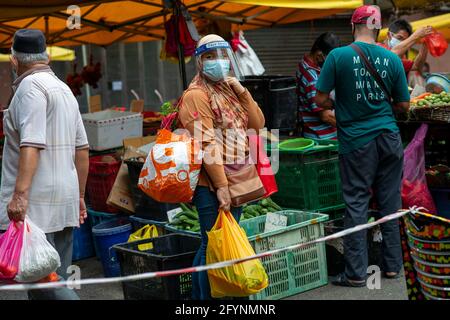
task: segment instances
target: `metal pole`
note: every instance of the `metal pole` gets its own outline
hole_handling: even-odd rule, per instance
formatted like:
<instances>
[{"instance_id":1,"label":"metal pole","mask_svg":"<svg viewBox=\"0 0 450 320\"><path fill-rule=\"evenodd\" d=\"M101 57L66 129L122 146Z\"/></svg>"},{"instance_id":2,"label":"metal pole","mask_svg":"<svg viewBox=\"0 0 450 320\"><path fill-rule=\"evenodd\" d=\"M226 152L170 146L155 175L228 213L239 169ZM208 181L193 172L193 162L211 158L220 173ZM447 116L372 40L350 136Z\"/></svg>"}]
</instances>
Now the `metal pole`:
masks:
<instances>
[{"instance_id":1,"label":"metal pole","mask_svg":"<svg viewBox=\"0 0 450 320\"><path fill-rule=\"evenodd\" d=\"M142 42L138 42L137 46L138 50L138 63L139 67L138 71L139 75L139 92L141 97L144 101L144 102L148 104L146 88L145 87L145 67L144 50L144 46Z\"/></svg>"},{"instance_id":2,"label":"metal pole","mask_svg":"<svg viewBox=\"0 0 450 320\"><path fill-rule=\"evenodd\" d=\"M83 67L88 65L88 61L86 45L82 45L82 51ZM91 94L89 85L87 84L85 84L86 95L88 110L90 109L89 102L90 104L90 98Z\"/></svg>"},{"instance_id":3,"label":"metal pole","mask_svg":"<svg viewBox=\"0 0 450 320\"><path fill-rule=\"evenodd\" d=\"M122 41L119 44L119 49L120 67L122 86L122 102L123 106L129 106L128 93L127 73L126 64L125 45Z\"/></svg>"},{"instance_id":4,"label":"metal pole","mask_svg":"<svg viewBox=\"0 0 450 320\"><path fill-rule=\"evenodd\" d=\"M101 79L101 85L102 101L102 105L106 105L108 108L111 104L110 103L110 93L108 87L108 74L107 55L106 48L101 46L100 50L101 56L101 63L103 70L103 75Z\"/></svg>"},{"instance_id":5,"label":"metal pole","mask_svg":"<svg viewBox=\"0 0 450 320\"><path fill-rule=\"evenodd\" d=\"M45 36L48 42L49 36L49 17L47 14L44 18L45 22Z\"/></svg>"},{"instance_id":6,"label":"metal pole","mask_svg":"<svg viewBox=\"0 0 450 320\"><path fill-rule=\"evenodd\" d=\"M187 83L186 68L185 61L184 50L183 46L180 41L179 30L178 26L179 22L179 16L181 13L178 1L175 1L174 5L175 25L175 35L178 46L178 52L179 66L182 79L183 83L183 90L187 90Z\"/></svg>"}]
</instances>

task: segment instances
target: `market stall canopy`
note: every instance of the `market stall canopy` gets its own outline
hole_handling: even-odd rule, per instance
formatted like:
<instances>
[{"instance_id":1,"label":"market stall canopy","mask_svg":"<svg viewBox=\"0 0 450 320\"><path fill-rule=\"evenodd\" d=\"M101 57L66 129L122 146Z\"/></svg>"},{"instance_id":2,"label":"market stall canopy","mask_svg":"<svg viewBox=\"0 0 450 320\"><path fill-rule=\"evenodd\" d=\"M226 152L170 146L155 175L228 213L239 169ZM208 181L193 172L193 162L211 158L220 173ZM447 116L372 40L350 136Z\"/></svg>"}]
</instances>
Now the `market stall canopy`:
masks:
<instances>
[{"instance_id":1,"label":"market stall canopy","mask_svg":"<svg viewBox=\"0 0 450 320\"><path fill-rule=\"evenodd\" d=\"M422 9L420 10L436 9L445 6L445 2L444 1L436 0L389 0L390 2L394 4L396 8L403 9Z\"/></svg>"},{"instance_id":2,"label":"market stall canopy","mask_svg":"<svg viewBox=\"0 0 450 320\"><path fill-rule=\"evenodd\" d=\"M71 61L75 60L75 54L74 50L53 46L49 46L48 48L47 46L47 52L49 55L51 61ZM0 54L0 62L9 62L9 54Z\"/></svg>"},{"instance_id":3,"label":"market stall canopy","mask_svg":"<svg viewBox=\"0 0 450 320\"><path fill-rule=\"evenodd\" d=\"M164 22L173 11L164 6L162 0L136 0L132 1L94 0L79 1L69 0L43 0L37 1L17 0L13 2L9 0L0 0L0 47L7 47L11 45L12 36L17 29L24 28L36 28L45 32L49 44L65 46L77 45L90 43L105 46L118 42L134 42L164 39ZM240 29L245 29L271 27L275 25L291 23L325 17L355 8L363 4L363 0L221 0L185 0L184 3L189 10L195 22L206 19L226 22L238 25ZM67 21L72 27L75 20L70 18L73 12L67 7L75 3L80 7L81 21L81 29L67 30Z\"/></svg>"},{"instance_id":4,"label":"market stall canopy","mask_svg":"<svg viewBox=\"0 0 450 320\"><path fill-rule=\"evenodd\" d=\"M446 37L447 41L450 41L450 13L441 15L428 18L415 21L411 23L413 30L417 30L418 28L430 25L440 32ZM387 35L388 30L389 29L385 28L380 31L379 39L380 41L385 39Z\"/></svg>"}]
</instances>

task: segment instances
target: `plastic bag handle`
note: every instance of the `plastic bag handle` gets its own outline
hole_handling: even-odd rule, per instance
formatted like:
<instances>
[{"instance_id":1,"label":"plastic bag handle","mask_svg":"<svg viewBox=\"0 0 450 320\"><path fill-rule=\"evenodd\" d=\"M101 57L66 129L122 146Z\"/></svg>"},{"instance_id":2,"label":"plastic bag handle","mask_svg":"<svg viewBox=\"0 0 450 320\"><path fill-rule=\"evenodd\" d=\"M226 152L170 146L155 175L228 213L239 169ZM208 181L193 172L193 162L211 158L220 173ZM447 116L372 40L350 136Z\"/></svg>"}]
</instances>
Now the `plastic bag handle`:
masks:
<instances>
[{"instance_id":1,"label":"plastic bag handle","mask_svg":"<svg viewBox=\"0 0 450 320\"><path fill-rule=\"evenodd\" d=\"M234 217L231 212L232 211L227 211L220 209L219 210L219 215L217 220L216 223L220 221L220 225L219 223L218 227L222 227L225 221L226 222L233 223L234 220L237 223ZM225 218L226 220L226 221L224 220Z\"/></svg>"}]
</instances>

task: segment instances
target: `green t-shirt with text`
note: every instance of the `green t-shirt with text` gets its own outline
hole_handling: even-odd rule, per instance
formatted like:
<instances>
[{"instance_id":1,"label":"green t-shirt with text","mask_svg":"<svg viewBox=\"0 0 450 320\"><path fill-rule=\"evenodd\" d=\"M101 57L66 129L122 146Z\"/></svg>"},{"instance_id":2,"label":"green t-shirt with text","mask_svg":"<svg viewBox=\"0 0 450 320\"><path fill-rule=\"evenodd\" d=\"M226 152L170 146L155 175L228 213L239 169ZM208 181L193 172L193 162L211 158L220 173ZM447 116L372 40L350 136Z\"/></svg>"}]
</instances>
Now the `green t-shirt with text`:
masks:
<instances>
[{"instance_id":1,"label":"green t-shirt with text","mask_svg":"<svg viewBox=\"0 0 450 320\"><path fill-rule=\"evenodd\" d=\"M335 104L340 154L350 153L373 140L384 131L399 132L391 104L385 96L383 91L365 67L363 62L355 50L349 46L333 49L328 56L322 69L316 87L319 91L328 93L335 89ZM406 77L401 60L397 55L378 45L359 42L355 42L361 49L378 72L383 80L387 89L390 93L394 103L410 101Z\"/></svg>"}]
</instances>

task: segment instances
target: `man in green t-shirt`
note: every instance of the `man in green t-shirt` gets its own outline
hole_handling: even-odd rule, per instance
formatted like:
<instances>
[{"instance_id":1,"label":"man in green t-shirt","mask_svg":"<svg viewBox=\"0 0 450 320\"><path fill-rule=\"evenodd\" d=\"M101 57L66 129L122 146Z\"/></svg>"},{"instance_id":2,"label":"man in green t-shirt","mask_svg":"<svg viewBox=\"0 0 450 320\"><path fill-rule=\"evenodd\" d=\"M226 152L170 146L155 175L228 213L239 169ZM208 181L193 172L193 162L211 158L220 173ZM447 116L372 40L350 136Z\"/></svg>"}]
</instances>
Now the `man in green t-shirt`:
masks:
<instances>
[{"instance_id":1,"label":"man in green t-shirt","mask_svg":"<svg viewBox=\"0 0 450 320\"><path fill-rule=\"evenodd\" d=\"M340 164L340 171L346 211L344 223L346 229L367 222L369 202L372 187L382 216L392 214L401 208L401 196L400 191L403 166L403 151L401 139L394 115L394 109L408 111L410 98L405 74L402 63L398 56L375 43L381 24L381 15L378 6L364 6L355 10L352 19L352 28L355 40L354 44L360 48L384 82L385 92L366 67L363 59L350 45L332 50L326 60L317 83L316 104L326 107L330 91L335 90L335 108L339 142ZM345 273L339 275L333 283L337 285L352 286L365 286L368 265L366 232L362 231L345 237L344 246L346 266ZM392 221L382 225L383 245L383 271L388 278L397 277L402 267L402 254L398 221Z\"/></svg>"}]
</instances>

